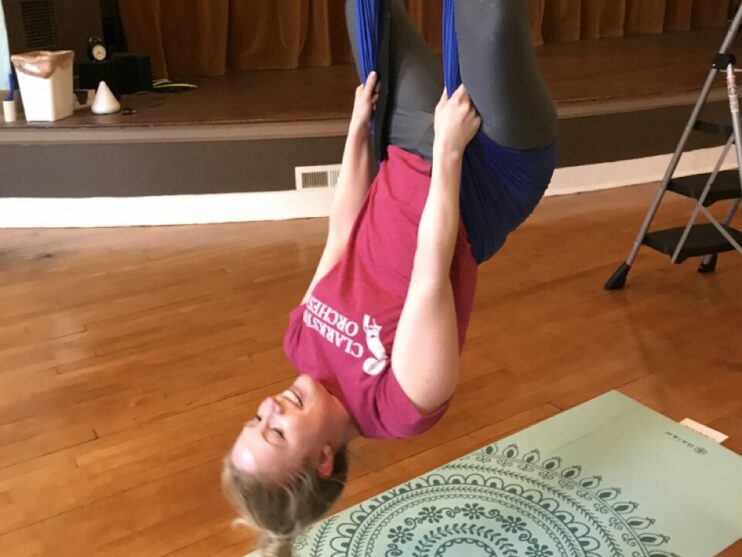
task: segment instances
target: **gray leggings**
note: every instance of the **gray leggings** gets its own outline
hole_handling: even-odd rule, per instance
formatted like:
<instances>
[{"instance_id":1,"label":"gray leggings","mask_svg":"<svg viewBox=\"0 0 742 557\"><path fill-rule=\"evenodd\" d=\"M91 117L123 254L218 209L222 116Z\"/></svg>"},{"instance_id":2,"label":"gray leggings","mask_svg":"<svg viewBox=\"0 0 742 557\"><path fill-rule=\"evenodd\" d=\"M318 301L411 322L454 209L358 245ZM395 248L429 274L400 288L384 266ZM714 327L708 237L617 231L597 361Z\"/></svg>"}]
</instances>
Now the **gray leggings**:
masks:
<instances>
[{"instance_id":1,"label":"gray leggings","mask_svg":"<svg viewBox=\"0 0 742 557\"><path fill-rule=\"evenodd\" d=\"M555 138L557 129L556 111L538 67L530 36L527 0L455 0L456 31L458 36L461 77L483 121L483 132L494 141L508 148L524 150L547 146ZM389 143L432 160L434 111L443 90L443 76L441 63L412 23L403 0L392 0L391 29L391 43ZM346 21L356 64L360 71L356 32L355 0L345 0Z\"/></svg>"}]
</instances>

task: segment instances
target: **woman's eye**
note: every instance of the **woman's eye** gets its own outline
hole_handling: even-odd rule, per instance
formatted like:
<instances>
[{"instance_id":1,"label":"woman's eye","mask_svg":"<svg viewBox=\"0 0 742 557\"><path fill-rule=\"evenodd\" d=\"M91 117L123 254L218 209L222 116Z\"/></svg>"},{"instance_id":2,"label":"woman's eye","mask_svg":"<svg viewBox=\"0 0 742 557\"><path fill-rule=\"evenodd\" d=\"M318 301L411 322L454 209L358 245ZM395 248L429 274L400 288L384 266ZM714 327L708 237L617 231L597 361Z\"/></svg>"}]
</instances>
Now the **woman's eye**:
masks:
<instances>
[{"instance_id":1,"label":"woman's eye","mask_svg":"<svg viewBox=\"0 0 742 557\"><path fill-rule=\"evenodd\" d=\"M272 431L278 435L281 439L285 439L285 437L283 431L277 428L273 428Z\"/></svg>"},{"instance_id":2,"label":"woman's eye","mask_svg":"<svg viewBox=\"0 0 742 557\"><path fill-rule=\"evenodd\" d=\"M261 422L262 420L262 419L260 415L256 415L255 418L258 421L256 422Z\"/></svg>"}]
</instances>

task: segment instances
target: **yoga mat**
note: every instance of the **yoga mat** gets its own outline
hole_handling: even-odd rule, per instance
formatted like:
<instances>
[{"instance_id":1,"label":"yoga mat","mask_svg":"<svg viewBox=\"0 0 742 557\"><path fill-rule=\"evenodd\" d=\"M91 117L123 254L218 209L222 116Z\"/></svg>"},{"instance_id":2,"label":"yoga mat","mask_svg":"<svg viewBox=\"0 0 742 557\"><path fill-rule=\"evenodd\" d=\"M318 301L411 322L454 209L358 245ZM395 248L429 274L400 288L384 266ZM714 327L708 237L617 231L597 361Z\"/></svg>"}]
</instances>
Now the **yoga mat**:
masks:
<instances>
[{"instance_id":1,"label":"yoga mat","mask_svg":"<svg viewBox=\"0 0 742 557\"><path fill-rule=\"evenodd\" d=\"M712 557L742 537L742 457L621 394L612 391L461 458L322 521L295 541L296 557Z\"/></svg>"}]
</instances>

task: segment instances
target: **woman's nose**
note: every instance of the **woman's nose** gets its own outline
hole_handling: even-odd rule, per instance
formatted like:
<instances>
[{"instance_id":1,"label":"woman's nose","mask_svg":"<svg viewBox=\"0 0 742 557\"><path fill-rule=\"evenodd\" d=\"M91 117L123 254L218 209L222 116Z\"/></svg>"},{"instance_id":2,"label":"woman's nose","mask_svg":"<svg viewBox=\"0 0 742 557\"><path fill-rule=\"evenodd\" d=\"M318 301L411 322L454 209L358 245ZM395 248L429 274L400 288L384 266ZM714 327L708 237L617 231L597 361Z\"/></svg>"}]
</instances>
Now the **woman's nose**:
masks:
<instances>
[{"instance_id":1,"label":"woman's nose","mask_svg":"<svg viewBox=\"0 0 742 557\"><path fill-rule=\"evenodd\" d=\"M271 411L274 412L279 415L283 414L283 408L280 402L277 398L278 397L272 397L270 398L271 402Z\"/></svg>"}]
</instances>

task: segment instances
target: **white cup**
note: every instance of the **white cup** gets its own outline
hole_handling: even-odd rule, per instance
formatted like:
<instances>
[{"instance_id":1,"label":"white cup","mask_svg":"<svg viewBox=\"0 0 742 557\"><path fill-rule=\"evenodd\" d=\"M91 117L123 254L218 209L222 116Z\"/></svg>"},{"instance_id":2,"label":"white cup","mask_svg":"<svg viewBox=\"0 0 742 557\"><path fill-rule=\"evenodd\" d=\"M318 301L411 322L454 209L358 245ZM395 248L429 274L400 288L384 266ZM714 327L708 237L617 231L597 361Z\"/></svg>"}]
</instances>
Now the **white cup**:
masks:
<instances>
[{"instance_id":1,"label":"white cup","mask_svg":"<svg viewBox=\"0 0 742 557\"><path fill-rule=\"evenodd\" d=\"M17 119L17 115L16 100L10 101L3 101L3 110L4 118L6 123L15 122Z\"/></svg>"}]
</instances>

